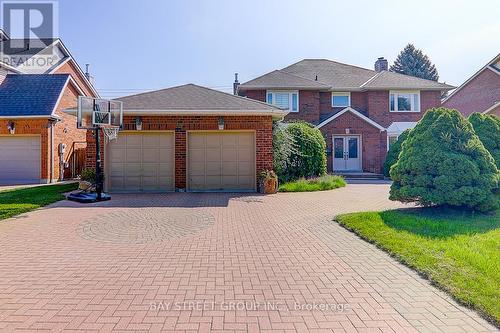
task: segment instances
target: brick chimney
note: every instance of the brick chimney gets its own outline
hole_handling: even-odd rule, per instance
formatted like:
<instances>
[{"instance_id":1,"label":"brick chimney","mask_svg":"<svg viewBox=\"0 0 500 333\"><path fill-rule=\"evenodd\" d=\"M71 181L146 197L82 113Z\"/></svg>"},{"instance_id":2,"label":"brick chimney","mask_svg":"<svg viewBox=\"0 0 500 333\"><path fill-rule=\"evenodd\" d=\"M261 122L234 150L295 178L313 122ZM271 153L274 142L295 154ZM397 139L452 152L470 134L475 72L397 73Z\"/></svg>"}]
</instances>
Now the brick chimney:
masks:
<instances>
[{"instance_id":1,"label":"brick chimney","mask_svg":"<svg viewBox=\"0 0 500 333\"><path fill-rule=\"evenodd\" d=\"M379 57L375 63L374 68L376 72L380 72L385 70L386 72L388 69L388 61L383 57Z\"/></svg>"},{"instance_id":2,"label":"brick chimney","mask_svg":"<svg viewBox=\"0 0 500 333\"><path fill-rule=\"evenodd\" d=\"M233 94L236 95L238 94L238 87L240 84L238 80L238 73L235 73L235 80L233 84Z\"/></svg>"}]
</instances>

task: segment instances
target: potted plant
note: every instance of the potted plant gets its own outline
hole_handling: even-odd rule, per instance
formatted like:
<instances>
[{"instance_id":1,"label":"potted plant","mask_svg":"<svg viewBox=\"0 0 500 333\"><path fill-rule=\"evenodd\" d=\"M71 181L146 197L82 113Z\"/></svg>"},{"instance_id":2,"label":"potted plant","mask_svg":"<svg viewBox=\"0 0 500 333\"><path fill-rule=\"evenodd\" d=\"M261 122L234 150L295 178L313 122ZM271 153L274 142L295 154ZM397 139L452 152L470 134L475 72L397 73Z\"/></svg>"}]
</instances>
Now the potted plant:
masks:
<instances>
[{"instance_id":1,"label":"potted plant","mask_svg":"<svg viewBox=\"0 0 500 333\"><path fill-rule=\"evenodd\" d=\"M278 186L278 179L276 173L272 170L265 170L260 173L259 182L259 189L260 193L269 194L273 194L277 192Z\"/></svg>"}]
</instances>

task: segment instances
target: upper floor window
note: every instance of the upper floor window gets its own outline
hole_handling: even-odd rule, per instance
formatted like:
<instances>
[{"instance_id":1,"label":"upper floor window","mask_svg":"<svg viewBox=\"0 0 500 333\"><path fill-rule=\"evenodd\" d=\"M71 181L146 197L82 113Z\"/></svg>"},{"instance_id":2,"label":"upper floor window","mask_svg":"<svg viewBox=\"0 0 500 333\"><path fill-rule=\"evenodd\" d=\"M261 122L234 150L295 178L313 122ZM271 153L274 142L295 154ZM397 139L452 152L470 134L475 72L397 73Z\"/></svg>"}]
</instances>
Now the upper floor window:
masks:
<instances>
[{"instance_id":1,"label":"upper floor window","mask_svg":"<svg viewBox=\"0 0 500 333\"><path fill-rule=\"evenodd\" d=\"M298 102L299 96L298 91L267 91L266 97L267 103L275 105L281 108L289 110L291 112L299 112L298 106L299 100Z\"/></svg>"},{"instance_id":2,"label":"upper floor window","mask_svg":"<svg viewBox=\"0 0 500 333\"><path fill-rule=\"evenodd\" d=\"M348 92L332 92L332 107L346 107L350 106L350 93Z\"/></svg>"},{"instance_id":3,"label":"upper floor window","mask_svg":"<svg viewBox=\"0 0 500 333\"><path fill-rule=\"evenodd\" d=\"M390 112L420 112L420 93L417 91L390 91L390 98L389 102L390 106Z\"/></svg>"}]
</instances>

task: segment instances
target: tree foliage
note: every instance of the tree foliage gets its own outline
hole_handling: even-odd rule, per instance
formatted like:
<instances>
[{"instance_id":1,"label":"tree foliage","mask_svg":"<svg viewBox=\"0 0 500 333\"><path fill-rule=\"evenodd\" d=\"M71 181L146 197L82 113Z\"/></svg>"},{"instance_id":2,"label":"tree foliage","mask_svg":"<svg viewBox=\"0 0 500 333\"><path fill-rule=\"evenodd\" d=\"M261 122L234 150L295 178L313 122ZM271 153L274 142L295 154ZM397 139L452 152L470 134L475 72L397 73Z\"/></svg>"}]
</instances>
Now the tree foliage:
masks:
<instances>
[{"instance_id":1,"label":"tree foliage","mask_svg":"<svg viewBox=\"0 0 500 333\"><path fill-rule=\"evenodd\" d=\"M326 174L326 143L320 131L309 124L305 122L296 122L292 123L276 125L273 132L273 153L274 167L280 181L292 181L303 177L307 178Z\"/></svg>"},{"instance_id":2,"label":"tree foliage","mask_svg":"<svg viewBox=\"0 0 500 333\"><path fill-rule=\"evenodd\" d=\"M497 116L493 115L485 115L478 113L474 113L469 116L469 120L471 123L476 133L486 149L487 149L495 160L497 168L500 168L500 120Z\"/></svg>"},{"instance_id":3,"label":"tree foliage","mask_svg":"<svg viewBox=\"0 0 500 333\"><path fill-rule=\"evenodd\" d=\"M390 199L405 202L415 202L421 205L448 205L468 208L483 211L488 211L498 208L499 202L495 193L498 189L499 173L492 157L483 145L474 131L470 122L461 115L458 111L444 108L430 109L412 131L402 146L402 150L396 163L389 172L393 181L390 193Z\"/></svg>"},{"instance_id":4,"label":"tree foliage","mask_svg":"<svg viewBox=\"0 0 500 333\"><path fill-rule=\"evenodd\" d=\"M394 63L389 70L397 73L404 74L424 79L432 80L437 81L439 77L438 72L436 68L431 62L427 55L424 54L421 50L416 48L413 44L408 44L399 54L396 59Z\"/></svg>"},{"instance_id":5,"label":"tree foliage","mask_svg":"<svg viewBox=\"0 0 500 333\"><path fill-rule=\"evenodd\" d=\"M396 163L399 155L401 151L402 145L408 136L411 129L408 129L404 131L404 132L400 134L396 142L395 142L391 145L387 154L386 159L383 166L384 174L386 177L390 176L389 172L391 167Z\"/></svg>"}]
</instances>

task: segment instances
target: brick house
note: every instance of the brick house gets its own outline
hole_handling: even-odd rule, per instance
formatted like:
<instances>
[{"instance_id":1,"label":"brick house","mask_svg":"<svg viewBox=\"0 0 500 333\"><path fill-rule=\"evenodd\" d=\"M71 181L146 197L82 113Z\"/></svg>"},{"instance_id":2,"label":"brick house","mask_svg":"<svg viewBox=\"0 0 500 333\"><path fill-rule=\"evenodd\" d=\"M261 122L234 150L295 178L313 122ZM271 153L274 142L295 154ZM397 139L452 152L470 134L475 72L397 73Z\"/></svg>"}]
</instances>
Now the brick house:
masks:
<instances>
[{"instance_id":1,"label":"brick house","mask_svg":"<svg viewBox=\"0 0 500 333\"><path fill-rule=\"evenodd\" d=\"M85 132L76 130L76 118L61 111L65 108L75 107L78 95L99 96L60 39L42 41L38 40L21 40L11 41L3 32L0 36L0 154L2 161L0 165L0 184L48 183L73 175L77 166L77 157L83 157L84 163ZM21 51L13 46L19 47L19 42L25 48ZM61 143L66 146L63 152L60 148Z\"/></svg>"},{"instance_id":2,"label":"brick house","mask_svg":"<svg viewBox=\"0 0 500 333\"><path fill-rule=\"evenodd\" d=\"M380 58L375 62L375 70L366 69L325 59L305 59L280 70L276 70L242 84L235 83L235 92L242 96L270 103L289 110L285 120L301 119L309 122L321 130L326 140L328 168L329 172L363 172L381 173L383 164L389 144L399 136L405 129L414 127L427 109L441 105L440 100L441 92L453 89L449 85L395 73L389 72L387 60Z\"/></svg>"},{"instance_id":3,"label":"brick house","mask_svg":"<svg viewBox=\"0 0 500 333\"><path fill-rule=\"evenodd\" d=\"M443 106L456 109L461 112L464 116L468 116L472 113L476 112L492 114L500 116L500 53L477 72L451 93L448 97L443 100Z\"/></svg>"},{"instance_id":4,"label":"brick house","mask_svg":"<svg viewBox=\"0 0 500 333\"><path fill-rule=\"evenodd\" d=\"M283 119L287 112L269 104L240 97L192 84L186 85L118 98L123 104L123 127L116 140L109 141L101 140L101 159L104 165L105 182L104 187L106 191L119 192L211 191L256 191L258 176L261 171L272 168L272 121ZM91 129L87 133L87 167L95 167L95 137Z\"/></svg>"}]
</instances>

